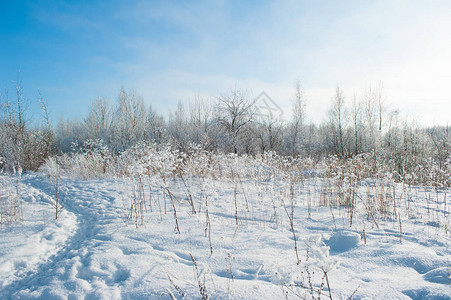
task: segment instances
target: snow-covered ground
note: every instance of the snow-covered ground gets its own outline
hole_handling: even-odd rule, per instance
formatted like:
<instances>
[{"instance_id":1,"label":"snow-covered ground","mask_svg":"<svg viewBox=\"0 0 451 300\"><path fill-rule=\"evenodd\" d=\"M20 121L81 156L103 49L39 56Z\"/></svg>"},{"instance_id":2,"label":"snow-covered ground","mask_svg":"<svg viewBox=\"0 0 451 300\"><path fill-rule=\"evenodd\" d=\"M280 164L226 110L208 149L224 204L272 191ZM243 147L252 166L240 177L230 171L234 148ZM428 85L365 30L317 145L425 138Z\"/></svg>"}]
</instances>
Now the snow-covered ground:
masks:
<instances>
[{"instance_id":1,"label":"snow-covered ground","mask_svg":"<svg viewBox=\"0 0 451 300\"><path fill-rule=\"evenodd\" d=\"M277 181L244 180L237 182L205 178L188 178L187 189L180 179L168 179L165 186L151 180L141 182L125 179L81 180L66 178L60 181L62 214L54 221L53 187L46 177L38 173L23 176L20 191L23 201L24 221L0 227L0 299L121 299L222 298L243 299L318 298L393 299L451 299L450 274L451 270L450 209L445 203L448 191L398 186L392 218L372 214L360 203L351 219L346 208L321 206L321 179L311 178L291 189ZM370 189L362 184L359 190L362 200ZM291 207L293 211L293 233L290 223ZM190 194L196 214L189 203ZM174 214L175 205L178 224Z\"/></svg>"}]
</instances>

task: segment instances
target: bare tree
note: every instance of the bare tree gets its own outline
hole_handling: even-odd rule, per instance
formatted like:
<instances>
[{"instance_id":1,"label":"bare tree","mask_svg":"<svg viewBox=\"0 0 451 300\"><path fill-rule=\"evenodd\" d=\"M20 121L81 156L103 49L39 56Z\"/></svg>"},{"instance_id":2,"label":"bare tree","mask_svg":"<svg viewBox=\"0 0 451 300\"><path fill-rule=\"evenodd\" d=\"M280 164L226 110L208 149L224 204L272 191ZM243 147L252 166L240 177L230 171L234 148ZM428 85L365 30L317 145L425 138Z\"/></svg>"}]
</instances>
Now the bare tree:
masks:
<instances>
[{"instance_id":1,"label":"bare tree","mask_svg":"<svg viewBox=\"0 0 451 300\"><path fill-rule=\"evenodd\" d=\"M146 125L146 135L148 139L159 144L164 143L166 139L166 126L164 118L154 110L153 109L151 105L148 110Z\"/></svg>"},{"instance_id":2,"label":"bare tree","mask_svg":"<svg viewBox=\"0 0 451 300\"><path fill-rule=\"evenodd\" d=\"M23 90L22 83L20 79L20 72L19 70L15 87L16 93L16 120L19 131L23 133L25 129L25 113L28 106L24 96L23 94Z\"/></svg>"},{"instance_id":3,"label":"bare tree","mask_svg":"<svg viewBox=\"0 0 451 300\"><path fill-rule=\"evenodd\" d=\"M10 103L9 94L7 90L2 98L3 115L4 115L1 133L1 141L0 156L4 157L6 161L6 169L15 169L19 168L24 169L28 169L28 165L32 162L32 157L28 157L27 152L33 149L32 145L28 141L28 137L26 133L26 111L28 106L23 92L22 83L20 79L20 70L19 72L14 87L16 95L16 100Z\"/></svg>"},{"instance_id":4,"label":"bare tree","mask_svg":"<svg viewBox=\"0 0 451 300\"><path fill-rule=\"evenodd\" d=\"M259 141L258 145L261 152L270 151L280 152L282 146L283 140L283 134L284 128L282 120L278 119L272 118L267 117L262 119L254 128L254 133L257 137Z\"/></svg>"},{"instance_id":5,"label":"bare tree","mask_svg":"<svg viewBox=\"0 0 451 300\"><path fill-rule=\"evenodd\" d=\"M89 138L94 139L105 139L107 134L113 125L113 112L109 105L108 99L106 98L99 97L91 104L91 108L88 116L85 120L85 124L87 132Z\"/></svg>"},{"instance_id":6,"label":"bare tree","mask_svg":"<svg viewBox=\"0 0 451 300\"><path fill-rule=\"evenodd\" d=\"M399 121L399 112L398 110L394 110L389 113L388 118L388 126L387 133L385 137L386 143L386 145L388 149L391 153L395 153L399 143L400 138L399 135L398 123Z\"/></svg>"},{"instance_id":7,"label":"bare tree","mask_svg":"<svg viewBox=\"0 0 451 300\"><path fill-rule=\"evenodd\" d=\"M55 141L55 137L54 132L50 123L50 119L48 110L48 106L46 101L41 92L38 89L38 100L41 107L41 111L43 123L44 123L44 127L42 131L43 140L44 144L44 148L43 159L45 159L54 152Z\"/></svg>"},{"instance_id":8,"label":"bare tree","mask_svg":"<svg viewBox=\"0 0 451 300\"><path fill-rule=\"evenodd\" d=\"M362 126L361 121L361 106L357 99L355 95L354 94L352 105L352 116L354 143L354 154L356 155L360 153L359 150L359 143L361 140L360 136L361 134L360 129L361 131Z\"/></svg>"},{"instance_id":9,"label":"bare tree","mask_svg":"<svg viewBox=\"0 0 451 300\"><path fill-rule=\"evenodd\" d=\"M205 144L205 140L207 136L213 114L213 110L212 107L206 99L199 95L196 95L193 102L190 103L189 108L189 119L191 130L191 141L197 144Z\"/></svg>"},{"instance_id":10,"label":"bare tree","mask_svg":"<svg viewBox=\"0 0 451 300\"><path fill-rule=\"evenodd\" d=\"M366 122L366 129L368 133L367 150L377 150L381 143L383 121L383 117L385 113L385 98L383 94L383 87L380 82L379 85L375 87L370 86L366 88L363 92L361 96L361 102L363 103L364 111Z\"/></svg>"},{"instance_id":11,"label":"bare tree","mask_svg":"<svg viewBox=\"0 0 451 300\"><path fill-rule=\"evenodd\" d=\"M177 105L177 108L175 112L170 114L168 125L168 130L173 143L175 143L175 147L181 150L185 150L188 144L188 140L189 136L188 131L189 131L188 126L188 122L184 106L180 100Z\"/></svg>"},{"instance_id":12,"label":"bare tree","mask_svg":"<svg viewBox=\"0 0 451 300\"><path fill-rule=\"evenodd\" d=\"M385 112L385 97L383 93L383 86L381 81L375 91L376 103L377 105L378 119L379 122L378 129L380 133L382 131L383 121L383 116Z\"/></svg>"},{"instance_id":13,"label":"bare tree","mask_svg":"<svg viewBox=\"0 0 451 300\"><path fill-rule=\"evenodd\" d=\"M298 152L298 147L300 137L302 137L303 133L303 128L305 121L305 110L306 104L304 92L301 90L300 83L299 79L297 79L295 87L295 94L293 106L292 128L293 128L291 147L292 155L295 156Z\"/></svg>"},{"instance_id":14,"label":"bare tree","mask_svg":"<svg viewBox=\"0 0 451 300\"><path fill-rule=\"evenodd\" d=\"M343 91L337 86L333 100L332 108L329 112L329 123L331 127L334 146L336 152L342 156L346 155L345 154L345 143L344 139L345 129L344 130L345 122L345 111Z\"/></svg>"},{"instance_id":15,"label":"bare tree","mask_svg":"<svg viewBox=\"0 0 451 300\"><path fill-rule=\"evenodd\" d=\"M27 119L28 102L24 94L19 72L14 87L16 97L14 101L10 102L9 96L7 92L0 99L3 117L0 126L0 157L3 157L5 161L5 168L9 170L37 170L40 165L48 154L48 145L46 137L39 129L31 127Z\"/></svg>"},{"instance_id":16,"label":"bare tree","mask_svg":"<svg viewBox=\"0 0 451 300\"><path fill-rule=\"evenodd\" d=\"M245 148L249 145L243 145L250 142L249 129L250 124L253 122L255 111L254 103L248 97L245 92L236 88L231 89L230 93L221 95L218 99L218 115L217 119L220 127L223 131L228 139L229 146L229 150L235 153L239 152L240 147Z\"/></svg>"},{"instance_id":17,"label":"bare tree","mask_svg":"<svg viewBox=\"0 0 451 300\"><path fill-rule=\"evenodd\" d=\"M116 148L123 149L131 145L135 144L139 141L144 139L147 115L142 96L137 95L134 91L127 92L124 88L121 88L118 99L118 106L114 115L114 139L116 143Z\"/></svg>"}]
</instances>

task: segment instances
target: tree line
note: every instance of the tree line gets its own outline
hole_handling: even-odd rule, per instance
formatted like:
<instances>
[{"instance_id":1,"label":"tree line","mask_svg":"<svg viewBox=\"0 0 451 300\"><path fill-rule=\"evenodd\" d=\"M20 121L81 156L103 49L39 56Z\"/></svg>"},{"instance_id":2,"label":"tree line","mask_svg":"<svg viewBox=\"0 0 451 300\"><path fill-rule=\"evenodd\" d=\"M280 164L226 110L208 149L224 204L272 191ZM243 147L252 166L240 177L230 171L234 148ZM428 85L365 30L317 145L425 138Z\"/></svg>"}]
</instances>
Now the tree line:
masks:
<instances>
[{"instance_id":1,"label":"tree line","mask_svg":"<svg viewBox=\"0 0 451 300\"><path fill-rule=\"evenodd\" d=\"M19 78L11 95L8 90L0 95L1 110L0 127L0 168L7 170L37 170L48 156L74 152L87 140L99 140L113 153L120 153L140 142L167 144L186 153L193 144L216 153L229 153L253 155L270 151L287 156L305 156L318 160L332 154L344 159L364 153L370 153L377 159L392 164L399 174L410 172L430 159L440 168L447 168L451 163L451 140L448 125L428 128L418 126L415 122L402 117L399 111L390 109L386 103L382 85L367 88L350 99L345 96L341 88L337 87L332 95L328 115L320 125L307 122L306 108L307 100L298 80L293 90L292 109L289 119L261 115L253 99L244 90L234 87L229 91L211 99L198 96L186 106L179 102L175 110L165 117L150 106L145 105L143 97L132 90L121 89L114 104L106 98L100 97L92 102L88 115L80 120L60 120L56 127L51 126L44 98L39 93L38 100L43 110L39 122L32 122L27 117L27 101Z\"/></svg>"}]
</instances>

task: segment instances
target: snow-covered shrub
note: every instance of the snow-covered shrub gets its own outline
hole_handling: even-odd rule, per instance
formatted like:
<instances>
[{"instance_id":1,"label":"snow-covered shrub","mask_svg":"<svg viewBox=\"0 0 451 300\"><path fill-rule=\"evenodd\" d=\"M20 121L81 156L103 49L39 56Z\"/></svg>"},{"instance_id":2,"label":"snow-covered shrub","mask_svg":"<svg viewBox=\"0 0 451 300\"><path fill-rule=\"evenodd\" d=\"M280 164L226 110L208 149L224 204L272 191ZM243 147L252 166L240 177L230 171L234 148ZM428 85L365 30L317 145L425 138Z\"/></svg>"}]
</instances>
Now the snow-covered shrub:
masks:
<instances>
[{"instance_id":1,"label":"snow-covered shrub","mask_svg":"<svg viewBox=\"0 0 451 300\"><path fill-rule=\"evenodd\" d=\"M0 123L0 155L3 159L0 167L6 171L10 172L19 167L25 171L30 170L36 171L49 154L49 142L48 137L42 130L29 130L25 128L20 128L16 125L12 124L4 124Z\"/></svg>"},{"instance_id":2,"label":"snow-covered shrub","mask_svg":"<svg viewBox=\"0 0 451 300\"><path fill-rule=\"evenodd\" d=\"M152 143L146 143L139 143L123 152L117 159L117 166L120 174L129 175L158 175L164 177L168 177L176 175L180 169L185 155L177 150L173 150L170 145L160 145Z\"/></svg>"},{"instance_id":3,"label":"snow-covered shrub","mask_svg":"<svg viewBox=\"0 0 451 300\"><path fill-rule=\"evenodd\" d=\"M419 179L424 185L445 188L451 186L451 155L444 163L440 163L433 158L427 158L424 162L424 166L419 165L417 168L418 169L417 176L421 177Z\"/></svg>"},{"instance_id":4,"label":"snow-covered shrub","mask_svg":"<svg viewBox=\"0 0 451 300\"><path fill-rule=\"evenodd\" d=\"M82 144L74 143L72 146L74 152L64 154L58 157L57 162L60 168L61 174L79 177L86 179L94 177L100 177L111 176L114 170L113 166L114 157L102 140L87 140ZM53 162L53 160L47 160L40 169L49 170L53 168L53 166L48 164Z\"/></svg>"},{"instance_id":5,"label":"snow-covered shrub","mask_svg":"<svg viewBox=\"0 0 451 300\"><path fill-rule=\"evenodd\" d=\"M20 174L18 174L16 180L9 176L4 174L0 174L0 224L11 224L14 222L21 221L23 220L23 216L22 199L21 199L18 185L20 184Z\"/></svg>"},{"instance_id":6,"label":"snow-covered shrub","mask_svg":"<svg viewBox=\"0 0 451 300\"><path fill-rule=\"evenodd\" d=\"M184 173L190 176L202 176L202 177L213 174L216 160L214 158L215 155L211 152L204 150L201 146L197 145L191 145L188 150L186 154L186 158L184 161Z\"/></svg>"},{"instance_id":7,"label":"snow-covered shrub","mask_svg":"<svg viewBox=\"0 0 451 300\"><path fill-rule=\"evenodd\" d=\"M61 178L60 167L58 161L58 157L49 157L42 166L40 170L46 174L49 178L54 192L54 197L53 202L54 200L55 215L55 219L58 219L59 213L62 208L60 204L60 182Z\"/></svg>"}]
</instances>

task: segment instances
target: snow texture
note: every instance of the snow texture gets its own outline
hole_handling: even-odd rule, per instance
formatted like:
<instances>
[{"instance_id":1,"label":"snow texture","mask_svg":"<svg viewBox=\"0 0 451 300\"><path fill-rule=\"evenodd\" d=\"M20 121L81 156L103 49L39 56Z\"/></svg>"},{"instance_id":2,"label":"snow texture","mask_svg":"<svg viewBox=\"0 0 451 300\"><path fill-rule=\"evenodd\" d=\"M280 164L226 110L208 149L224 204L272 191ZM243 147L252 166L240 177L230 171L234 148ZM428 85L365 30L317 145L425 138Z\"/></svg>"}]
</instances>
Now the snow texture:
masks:
<instances>
[{"instance_id":1,"label":"snow texture","mask_svg":"<svg viewBox=\"0 0 451 300\"><path fill-rule=\"evenodd\" d=\"M129 218L133 183L129 180L91 180L61 179L61 186L63 210L58 220L54 220L53 191L49 179L39 174L24 175L21 184L25 221L9 226L3 225L0 231L0 299L141 299L202 298L202 286L205 294L214 299L272 299L305 297L310 299L314 290L322 289L321 298L327 298L329 294L323 275L327 271L332 298L379 299L451 299L450 272L450 238L443 228L427 224L422 204L415 203L415 216L403 219L401 238L397 221L378 219L378 227L363 215L355 218L352 226L342 210L328 207L312 206L310 219L305 195L301 194L296 201L294 212L294 225L300 262L296 260L293 235L285 210L275 200L278 194L270 182L262 183L267 189L244 180L237 194L233 194L235 184L211 179L191 179L192 193L197 200L207 196L213 254L211 254L206 223L205 202L196 202L197 213L193 213L180 180L167 180L175 197L180 234L176 234L173 210L168 197L156 186L145 188L152 189L153 207L143 214L143 222L136 228L136 221ZM304 183L315 189L319 182L311 181ZM235 212L235 196L238 202L238 226Z\"/></svg>"}]
</instances>

